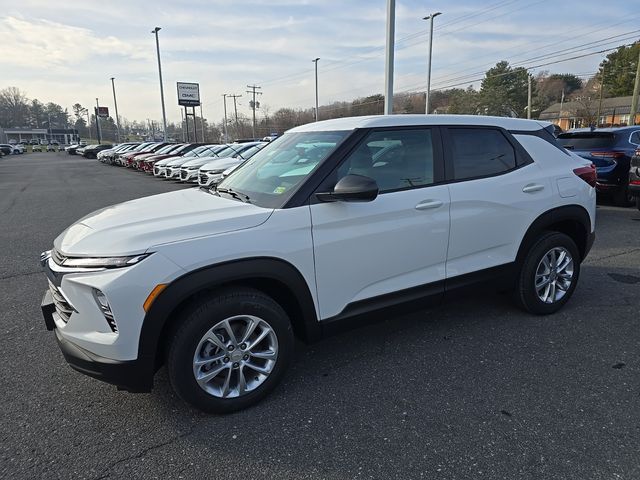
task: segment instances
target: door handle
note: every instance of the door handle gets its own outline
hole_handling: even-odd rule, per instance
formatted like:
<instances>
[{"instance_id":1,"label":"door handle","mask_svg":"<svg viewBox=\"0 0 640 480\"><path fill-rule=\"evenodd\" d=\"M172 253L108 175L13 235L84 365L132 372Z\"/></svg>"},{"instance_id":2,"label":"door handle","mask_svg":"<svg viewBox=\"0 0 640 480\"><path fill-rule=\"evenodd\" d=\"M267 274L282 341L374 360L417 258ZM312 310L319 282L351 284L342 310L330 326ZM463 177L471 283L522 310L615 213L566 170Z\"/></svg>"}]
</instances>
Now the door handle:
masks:
<instances>
[{"instance_id":1,"label":"door handle","mask_svg":"<svg viewBox=\"0 0 640 480\"><path fill-rule=\"evenodd\" d=\"M544 185L538 184L529 184L524 187L523 187L522 191L525 193L532 193L540 191L544 189Z\"/></svg>"},{"instance_id":2,"label":"door handle","mask_svg":"<svg viewBox=\"0 0 640 480\"><path fill-rule=\"evenodd\" d=\"M424 210L437 208L443 205L443 202L439 200L432 199L430 200L426 200L422 201L415 206L416 211L417 210Z\"/></svg>"}]
</instances>

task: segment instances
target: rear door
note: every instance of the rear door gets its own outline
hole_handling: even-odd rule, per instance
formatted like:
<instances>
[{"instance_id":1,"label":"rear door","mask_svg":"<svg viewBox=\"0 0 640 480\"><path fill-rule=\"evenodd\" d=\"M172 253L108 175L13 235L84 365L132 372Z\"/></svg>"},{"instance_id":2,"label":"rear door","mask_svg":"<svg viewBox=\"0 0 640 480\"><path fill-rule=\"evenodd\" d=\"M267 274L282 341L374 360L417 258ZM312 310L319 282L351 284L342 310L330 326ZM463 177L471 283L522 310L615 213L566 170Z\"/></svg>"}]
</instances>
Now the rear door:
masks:
<instances>
[{"instance_id":1,"label":"rear door","mask_svg":"<svg viewBox=\"0 0 640 480\"><path fill-rule=\"evenodd\" d=\"M513 262L524 234L535 218L548 209L554 200L551 185L545 174L507 132L499 128L479 127L450 127L444 129L446 174L449 182L451 201L451 226L446 268L447 279L458 276Z\"/></svg>"}]
</instances>

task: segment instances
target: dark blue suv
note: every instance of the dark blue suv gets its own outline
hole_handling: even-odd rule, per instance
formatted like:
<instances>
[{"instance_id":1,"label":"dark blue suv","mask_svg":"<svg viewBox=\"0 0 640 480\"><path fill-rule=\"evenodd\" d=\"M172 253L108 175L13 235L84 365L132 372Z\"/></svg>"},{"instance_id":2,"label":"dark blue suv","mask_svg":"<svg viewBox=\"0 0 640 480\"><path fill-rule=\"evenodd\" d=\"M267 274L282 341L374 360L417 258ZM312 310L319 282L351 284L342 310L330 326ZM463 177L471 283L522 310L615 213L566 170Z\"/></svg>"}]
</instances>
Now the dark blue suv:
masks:
<instances>
[{"instance_id":1,"label":"dark blue suv","mask_svg":"<svg viewBox=\"0 0 640 480\"><path fill-rule=\"evenodd\" d=\"M561 134L557 136L558 143L567 149L590 161L596 166L597 176L596 188L598 192L610 194L617 205L622 206L630 206L634 199L630 194L628 186L629 182L630 161L635 151L640 145L640 125L617 128L607 128L591 130L576 130Z\"/></svg>"}]
</instances>

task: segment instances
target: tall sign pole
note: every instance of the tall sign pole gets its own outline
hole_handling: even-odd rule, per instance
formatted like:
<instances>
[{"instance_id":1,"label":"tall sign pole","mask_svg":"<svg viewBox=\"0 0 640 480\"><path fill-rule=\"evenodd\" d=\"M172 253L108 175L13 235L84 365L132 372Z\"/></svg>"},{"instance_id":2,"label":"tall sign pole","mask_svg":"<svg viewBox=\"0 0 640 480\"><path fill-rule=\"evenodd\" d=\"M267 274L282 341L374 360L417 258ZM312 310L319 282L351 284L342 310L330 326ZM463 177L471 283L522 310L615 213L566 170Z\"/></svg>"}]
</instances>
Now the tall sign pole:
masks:
<instances>
[{"instance_id":1,"label":"tall sign pole","mask_svg":"<svg viewBox=\"0 0 640 480\"><path fill-rule=\"evenodd\" d=\"M205 137L204 120L202 110L202 104L200 104L200 112L201 132L202 142L205 142Z\"/></svg>"},{"instance_id":2,"label":"tall sign pole","mask_svg":"<svg viewBox=\"0 0 640 480\"><path fill-rule=\"evenodd\" d=\"M187 82L177 82L177 88L178 104L184 107L185 122L186 130L187 142L190 141L189 128L189 116L193 116L194 136L194 141L197 142L197 129L195 107L201 105L199 91L199 84ZM191 113L189 113L188 107L191 107Z\"/></svg>"},{"instance_id":3,"label":"tall sign pole","mask_svg":"<svg viewBox=\"0 0 640 480\"><path fill-rule=\"evenodd\" d=\"M99 118L99 102L97 97L96 100L96 109L95 114L97 130L98 142L98 144L101 144L101 131Z\"/></svg>"},{"instance_id":4,"label":"tall sign pole","mask_svg":"<svg viewBox=\"0 0 640 480\"><path fill-rule=\"evenodd\" d=\"M395 36L395 0L387 0L386 42L385 75L385 89L384 112L385 115L389 115L393 113L393 82L394 60Z\"/></svg>"}]
</instances>

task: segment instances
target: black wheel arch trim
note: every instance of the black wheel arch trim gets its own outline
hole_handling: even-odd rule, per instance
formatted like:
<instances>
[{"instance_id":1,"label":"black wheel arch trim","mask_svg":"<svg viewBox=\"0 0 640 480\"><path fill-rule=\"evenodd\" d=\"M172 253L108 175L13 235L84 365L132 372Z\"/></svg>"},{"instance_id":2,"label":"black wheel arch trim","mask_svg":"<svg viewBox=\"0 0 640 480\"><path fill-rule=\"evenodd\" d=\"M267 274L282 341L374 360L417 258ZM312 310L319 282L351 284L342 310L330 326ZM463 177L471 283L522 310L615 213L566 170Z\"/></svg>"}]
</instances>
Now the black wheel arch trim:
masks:
<instances>
[{"instance_id":1,"label":"black wheel arch trim","mask_svg":"<svg viewBox=\"0 0 640 480\"><path fill-rule=\"evenodd\" d=\"M529 248L539 235L554 225L564 221L568 221L577 222L584 230L584 243L578 245L582 259L586 257L593 243L594 235L592 232L591 220L588 212L584 207L577 205L567 205L554 208L545 212L536 218L529 227L522 239L517 255L516 260L517 264L521 263Z\"/></svg>"},{"instance_id":2,"label":"black wheel arch trim","mask_svg":"<svg viewBox=\"0 0 640 480\"><path fill-rule=\"evenodd\" d=\"M175 308L201 291L239 282L260 280L273 281L284 284L293 294L303 318L293 319L294 329L303 340L311 342L320 338L321 334L314 301L306 281L298 269L285 260L273 257L252 257L214 264L190 272L171 282L153 302L145 316L140 334L138 349L138 359L146 363L151 376L155 370L157 354L160 347L161 335Z\"/></svg>"}]
</instances>

